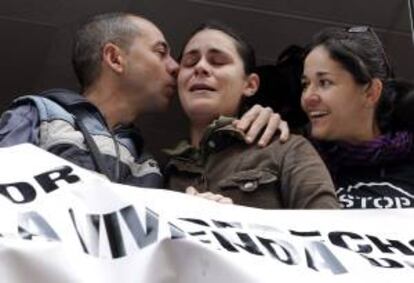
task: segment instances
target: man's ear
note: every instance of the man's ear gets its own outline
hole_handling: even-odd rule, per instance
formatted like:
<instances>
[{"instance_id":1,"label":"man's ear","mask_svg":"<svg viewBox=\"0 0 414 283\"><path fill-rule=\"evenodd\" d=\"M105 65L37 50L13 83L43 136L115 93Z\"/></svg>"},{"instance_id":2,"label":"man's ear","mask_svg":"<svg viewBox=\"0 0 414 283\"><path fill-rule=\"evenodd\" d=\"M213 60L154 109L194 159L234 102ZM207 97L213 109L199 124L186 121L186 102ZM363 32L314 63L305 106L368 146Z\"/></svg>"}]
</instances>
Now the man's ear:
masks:
<instances>
[{"instance_id":1,"label":"man's ear","mask_svg":"<svg viewBox=\"0 0 414 283\"><path fill-rule=\"evenodd\" d=\"M110 69L117 73L119 73L123 72L124 68L124 53L122 49L118 46L112 43L109 42L104 45L102 52L103 63L107 65Z\"/></svg>"},{"instance_id":2,"label":"man's ear","mask_svg":"<svg viewBox=\"0 0 414 283\"><path fill-rule=\"evenodd\" d=\"M252 96L256 93L259 87L260 83L260 79L257 73L252 73L248 75L246 81L245 89L243 93L243 95L247 97Z\"/></svg>"},{"instance_id":3,"label":"man's ear","mask_svg":"<svg viewBox=\"0 0 414 283\"><path fill-rule=\"evenodd\" d=\"M381 80L377 78L373 78L370 85L365 91L367 106L370 107L375 107L377 104L382 94L383 86L383 84Z\"/></svg>"}]
</instances>

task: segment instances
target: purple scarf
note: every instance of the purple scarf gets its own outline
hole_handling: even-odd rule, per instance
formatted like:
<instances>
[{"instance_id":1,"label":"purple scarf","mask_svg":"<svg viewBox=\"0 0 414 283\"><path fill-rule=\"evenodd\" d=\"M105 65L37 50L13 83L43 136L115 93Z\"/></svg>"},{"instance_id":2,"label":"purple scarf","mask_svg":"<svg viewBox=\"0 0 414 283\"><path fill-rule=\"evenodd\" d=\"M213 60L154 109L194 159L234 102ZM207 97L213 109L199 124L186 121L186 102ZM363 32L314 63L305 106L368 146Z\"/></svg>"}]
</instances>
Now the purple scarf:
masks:
<instances>
[{"instance_id":1,"label":"purple scarf","mask_svg":"<svg viewBox=\"0 0 414 283\"><path fill-rule=\"evenodd\" d=\"M402 161L413 157L413 135L411 132L401 131L399 132L385 134L373 140L357 144L351 144L344 142L331 142L327 143L323 142L317 142L316 145L322 157L331 169L346 166L370 166Z\"/></svg>"}]
</instances>

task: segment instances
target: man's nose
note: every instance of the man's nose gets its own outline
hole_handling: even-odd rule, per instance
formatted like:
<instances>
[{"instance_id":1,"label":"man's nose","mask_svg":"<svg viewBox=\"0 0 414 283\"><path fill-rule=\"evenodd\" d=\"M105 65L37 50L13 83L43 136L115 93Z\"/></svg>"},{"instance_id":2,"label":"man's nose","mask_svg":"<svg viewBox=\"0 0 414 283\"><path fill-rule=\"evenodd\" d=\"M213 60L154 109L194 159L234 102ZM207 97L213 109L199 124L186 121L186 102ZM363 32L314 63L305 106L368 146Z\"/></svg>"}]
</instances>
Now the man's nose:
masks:
<instances>
[{"instance_id":1,"label":"man's nose","mask_svg":"<svg viewBox=\"0 0 414 283\"><path fill-rule=\"evenodd\" d=\"M179 66L176 60L171 57L170 58L167 67L169 73L175 78L177 78L179 70Z\"/></svg>"}]
</instances>

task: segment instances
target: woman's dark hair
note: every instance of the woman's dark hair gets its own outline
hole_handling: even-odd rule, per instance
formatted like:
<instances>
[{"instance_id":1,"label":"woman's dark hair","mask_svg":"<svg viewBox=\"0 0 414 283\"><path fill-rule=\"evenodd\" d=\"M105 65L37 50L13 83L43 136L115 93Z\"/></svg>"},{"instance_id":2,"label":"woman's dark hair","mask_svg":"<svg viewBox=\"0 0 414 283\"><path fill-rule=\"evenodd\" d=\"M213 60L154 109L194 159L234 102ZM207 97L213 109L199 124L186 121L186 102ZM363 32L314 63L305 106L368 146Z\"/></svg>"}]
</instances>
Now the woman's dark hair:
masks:
<instances>
[{"instance_id":1,"label":"woman's dark hair","mask_svg":"<svg viewBox=\"0 0 414 283\"><path fill-rule=\"evenodd\" d=\"M249 74L255 71L256 63L256 59L254 49L242 35L230 27L220 22L216 21L209 21L198 26L195 30L194 29L188 38L185 42L186 45L190 39L195 35L201 31L206 30L217 30L222 32L231 37L235 42L236 49L243 62L245 74ZM183 57L181 53L180 58Z\"/></svg>"},{"instance_id":2,"label":"woman's dark hair","mask_svg":"<svg viewBox=\"0 0 414 283\"><path fill-rule=\"evenodd\" d=\"M308 46L306 55L310 53L315 47L322 46L329 52L331 58L341 64L353 77L356 82L361 85L368 84L375 78L380 79L383 84L383 90L375 113L375 117L381 132L389 131L391 127L390 123L396 94L395 82L393 72L383 46L377 35L371 27L360 26L362 27L338 28L328 28L324 29L313 37L311 44Z\"/></svg>"},{"instance_id":3,"label":"woman's dark hair","mask_svg":"<svg viewBox=\"0 0 414 283\"><path fill-rule=\"evenodd\" d=\"M259 104L265 107L270 107L275 113L279 113L288 124L292 132L303 127L308 123L308 119L301 107L301 97L302 93L301 80L303 69L303 62L304 48L297 45L290 45L283 50L279 55L275 64L258 66L256 72L260 78L260 85L256 94L245 101L244 107L249 109L255 104Z\"/></svg>"},{"instance_id":4,"label":"woman's dark hair","mask_svg":"<svg viewBox=\"0 0 414 283\"><path fill-rule=\"evenodd\" d=\"M392 82L396 91L397 95L395 100L392 118L392 125L395 130L414 130L414 119L413 115L414 103L414 83L409 81L400 79Z\"/></svg>"}]
</instances>

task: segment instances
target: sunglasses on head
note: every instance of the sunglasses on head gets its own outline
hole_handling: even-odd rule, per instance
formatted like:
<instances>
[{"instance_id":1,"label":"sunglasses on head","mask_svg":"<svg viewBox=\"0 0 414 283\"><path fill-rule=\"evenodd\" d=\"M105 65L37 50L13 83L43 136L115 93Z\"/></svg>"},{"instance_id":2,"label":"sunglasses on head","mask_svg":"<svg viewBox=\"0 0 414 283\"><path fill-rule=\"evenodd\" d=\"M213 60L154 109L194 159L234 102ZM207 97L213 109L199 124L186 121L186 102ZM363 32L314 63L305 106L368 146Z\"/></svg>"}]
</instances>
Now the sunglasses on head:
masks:
<instances>
[{"instance_id":1,"label":"sunglasses on head","mask_svg":"<svg viewBox=\"0 0 414 283\"><path fill-rule=\"evenodd\" d=\"M376 43L381 50L382 56L384 60L386 66L387 75L390 77L394 77L394 74L389 61L388 56L387 56L382 43L373 28L369 26L353 26L348 28L345 30L349 33L369 33L376 42Z\"/></svg>"}]
</instances>

